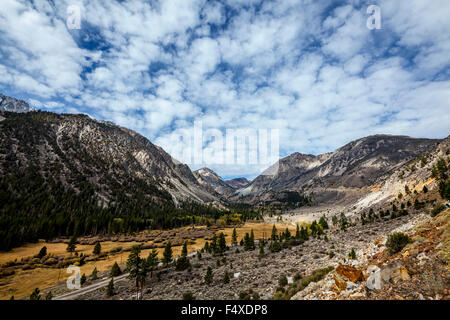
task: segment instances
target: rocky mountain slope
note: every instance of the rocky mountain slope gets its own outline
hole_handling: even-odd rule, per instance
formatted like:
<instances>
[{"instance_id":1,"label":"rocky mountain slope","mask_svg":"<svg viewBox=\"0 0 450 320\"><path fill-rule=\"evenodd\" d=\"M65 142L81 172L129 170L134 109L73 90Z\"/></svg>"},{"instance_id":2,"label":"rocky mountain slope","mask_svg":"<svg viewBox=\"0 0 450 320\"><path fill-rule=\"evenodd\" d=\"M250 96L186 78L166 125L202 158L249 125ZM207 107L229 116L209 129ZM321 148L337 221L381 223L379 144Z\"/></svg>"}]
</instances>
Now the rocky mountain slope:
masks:
<instances>
[{"instance_id":1,"label":"rocky mountain slope","mask_svg":"<svg viewBox=\"0 0 450 320\"><path fill-rule=\"evenodd\" d=\"M16 112L20 113L27 112L36 111L36 109L32 107L29 106L29 104L22 100L17 99L0 94L0 111L3 112Z\"/></svg>"},{"instance_id":2,"label":"rocky mountain slope","mask_svg":"<svg viewBox=\"0 0 450 320\"><path fill-rule=\"evenodd\" d=\"M203 188L209 191L209 192L218 196L226 195L230 195L234 192L234 188L228 184L219 176L212 170L208 168L203 168L192 172L196 178L198 183L203 186Z\"/></svg>"},{"instance_id":3,"label":"rocky mountain slope","mask_svg":"<svg viewBox=\"0 0 450 320\"><path fill-rule=\"evenodd\" d=\"M217 198L205 191L187 166L176 161L162 149L134 131L106 122L94 120L85 115L57 114L46 112L12 113L6 111L0 124L0 235L2 248L8 248L15 244L32 240L39 236L44 238L72 233L77 228L79 233L96 233L98 229L137 230L151 225L165 227L192 222L192 217L184 218L189 215L213 214L212 209L197 207L207 203L217 203ZM36 224L30 224L31 218L36 219ZM183 213L179 210L188 210Z\"/></svg>"},{"instance_id":4,"label":"rocky mountain slope","mask_svg":"<svg viewBox=\"0 0 450 320\"><path fill-rule=\"evenodd\" d=\"M249 185L250 182L245 178L234 178L236 179L231 179L225 180L226 183L235 189L239 189L244 188Z\"/></svg>"},{"instance_id":5,"label":"rocky mountain slope","mask_svg":"<svg viewBox=\"0 0 450 320\"><path fill-rule=\"evenodd\" d=\"M314 195L313 200L317 203L321 203L341 201L350 198L354 199L363 195L367 192L366 188L375 184L382 178L390 174L409 161L416 158L420 155L436 146L441 140L425 139L419 139L403 136L375 135L353 141L331 153L323 154L318 156L295 153L280 160L278 166L273 175L262 175L253 180L247 187L239 191L240 196L244 196L244 201L251 203L258 203L274 201L278 193L289 190L305 192Z\"/></svg>"},{"instance_id":6,"label":"rocky mountain slope","mask_svg":"<svg viewBox=\"0 0 450 320\"><path fill-rule=\"evenodd\" d=\"M212 194L214 194L225 199L234 193L239 189L246 187L250 182L245 178L237 178L228 180L224 180L216 173L212 170L208 168L203 168L192 172L196 178L198 183L201 185Z\"/></svg>"}]
</instances>

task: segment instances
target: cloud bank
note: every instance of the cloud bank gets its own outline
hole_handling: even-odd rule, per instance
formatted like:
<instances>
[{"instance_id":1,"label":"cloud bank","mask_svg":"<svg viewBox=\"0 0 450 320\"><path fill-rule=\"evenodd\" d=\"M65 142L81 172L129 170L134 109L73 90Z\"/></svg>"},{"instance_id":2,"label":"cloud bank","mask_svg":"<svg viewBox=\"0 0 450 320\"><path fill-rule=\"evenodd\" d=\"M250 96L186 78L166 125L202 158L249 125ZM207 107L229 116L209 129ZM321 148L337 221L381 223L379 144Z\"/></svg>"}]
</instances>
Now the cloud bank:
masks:
<instances>
[{"instance_id":1,"label":"cloud bank","mask_svg":"<svg viewBox=\"0 0 450 320\"><path fill-rule=\"evenodd\" d=\"M280 156L296 152L317 154L330 151L354 139L376 133L401 134L420 137L441 138L449 134L450 112L450 4L447 0L337 1L326 0L252 1L226 0L102 1L98 0L40 1L1 0L0 8L0 92L27 100L36 107L57 112L81 112L134 129L171 153L179 144L176 134L193 128L195 121L201 121L205 129L280 129ZM254 177L264 168L252 165L240 166L211 166L224 177L241 176ZM381 8L381 30L367 29L367 7L374 4ZM67 27L67 8L73 4L81 8L81 28L74 30ZM191 166L196 170L201 164Z\"/></svg>"}]
</instances>

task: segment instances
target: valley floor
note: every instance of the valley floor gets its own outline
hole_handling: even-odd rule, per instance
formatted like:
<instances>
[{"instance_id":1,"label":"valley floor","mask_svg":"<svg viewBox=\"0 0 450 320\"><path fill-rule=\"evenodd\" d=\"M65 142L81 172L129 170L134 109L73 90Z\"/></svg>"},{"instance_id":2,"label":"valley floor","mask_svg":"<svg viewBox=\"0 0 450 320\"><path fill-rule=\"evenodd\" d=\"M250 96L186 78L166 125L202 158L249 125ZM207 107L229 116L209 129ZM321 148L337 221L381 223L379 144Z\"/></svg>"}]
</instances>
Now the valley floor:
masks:
<instances>
[{"instance_id":1,"label":"valley floor","mask_svg":"<svg viewBox=\"0 0 450 320\"><path fill-rule=\"evenodd\" d=\"M226 262L217 266L217 260L223 257L214 257L209 254L203 254L202 260L191 256L192 271L176 271L172 268L159 270L159 280L155 276L147 282L143 299L181 299L184 293L190 292L198 299L238 299L244 296L243 292L255 294L261 299L272 299L277 289L280 276L286 276L289 283L293 282L294 278L305 277L314 270L348 264L357 266L367 264L372 257L385 249L383 243L386 239L386 235L395 230L411 230L417 225L429 220L431 216L423 214L415 214L390 220L364 225L359 225L352 227L347 231L333 230L327 233L328 241L321 239L311 239L300 245L285 249L277 253L269 253L266 245L266 255L260 258L258 250L245 252L240 246L232 246L225 255ZM312 294L311 288L318 284L322 285L321 290L331 292L329 287L333 287L333 271L326 276L325 280L315 283L311 283L305 290L294 295L293 299L315 299L319 297ZM132 281L124 280L115 285L117 294L109 299L135 299L135 289ZM104 288L79 296L78 299L106 299ZM328 296L321 296L322 299L345 298L367 298L366 294L360 294L350 297L352 292L341 297L338 291ZM208 266L212 266L214 279L211 285L206 285L203 280ZM231 274L231 280L229 284L222 284L223 275L227 271ZM356 252L357 260L349 260L348 254L354 248ZM310 295L302 297L302 292ZM375 294L371 298L378 298Z\"/></svg>"}]
</instances>

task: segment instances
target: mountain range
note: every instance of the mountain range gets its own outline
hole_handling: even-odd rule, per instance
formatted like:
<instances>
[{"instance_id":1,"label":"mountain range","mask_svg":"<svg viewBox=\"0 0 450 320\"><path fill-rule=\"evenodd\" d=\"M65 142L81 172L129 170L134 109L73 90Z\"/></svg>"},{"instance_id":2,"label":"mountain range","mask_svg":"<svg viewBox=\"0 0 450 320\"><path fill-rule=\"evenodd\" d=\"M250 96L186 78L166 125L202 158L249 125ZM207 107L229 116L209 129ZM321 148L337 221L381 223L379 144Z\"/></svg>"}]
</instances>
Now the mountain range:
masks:
<instances>
[{"instance_id":1,"label":"mountain range","mask_svg":"<svg viewBox=\"0 0 450 320\"><path fill-rule=\"evenodd\" d=\"M49 238L59 235L70 234L77 228L79 233L105 232L112 228L123 230L138 230L149 226L166 227L192 222L192 216L215 217L230 204L237 203L260 205L293 203L300 206L311 201L316 204L355 202L367 195L374 186L392 177L412 161L434 150L444 140L411 138L406 136L375 135L355 140L332 152L319 155L295 153L281 159L264 173L250 182L244 178L225 180L209 168L203 168L192 172L190 168L173 158L160 147L153 144L146 138L131 130L106 121L99 121L82 114L59 114L34 110L24 101L0 95L0 231L0 238L5 238L3 248L45 235ZM36 221L35 225L29 225L30 217ZM27 232L21 229L26 224ZM15 228L9 227L12 222Z\"/></svg>"}]
</instances>

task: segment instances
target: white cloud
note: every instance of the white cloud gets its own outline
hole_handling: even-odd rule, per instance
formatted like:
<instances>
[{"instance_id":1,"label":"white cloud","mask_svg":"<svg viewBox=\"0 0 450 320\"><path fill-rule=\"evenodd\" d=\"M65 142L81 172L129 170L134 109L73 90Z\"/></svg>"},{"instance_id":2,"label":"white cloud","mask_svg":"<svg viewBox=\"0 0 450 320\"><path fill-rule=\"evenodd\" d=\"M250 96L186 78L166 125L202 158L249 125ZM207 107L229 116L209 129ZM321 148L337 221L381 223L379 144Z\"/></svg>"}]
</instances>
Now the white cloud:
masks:
<instances>
[{"instance_id":1,"label":"white cloud","mask_svg":"<svg viewBox=\"0 0 450 320\"><path fill-rule=\"evenodd\" d=\"M167 150L180 146L173 135L192 128L194 120L202 120L205 129L250 128L280 128L282 156L296 151L308 153L328 152L351 140L375 133L391 133L434 138L448 135L448 119L450 46L450 3L446 0L409 0L381 2L382 30L369 31L366 26L366 9L370 1L358 0L336 7L333 1L239 1L169 0L149 2L134 0L122 1L80 0L51 2L47 1L1 0L0 5L0 90L29 96L32 104L56 111L85 112L94 117L111 120L142 133ZM80 5L82 14L82 29L69 31L65 25L66 9L69 4ZM222 176L243 174L254 176L261 169L257 166L227 166L217 169Z\"/></svg>"}]
</instances>

